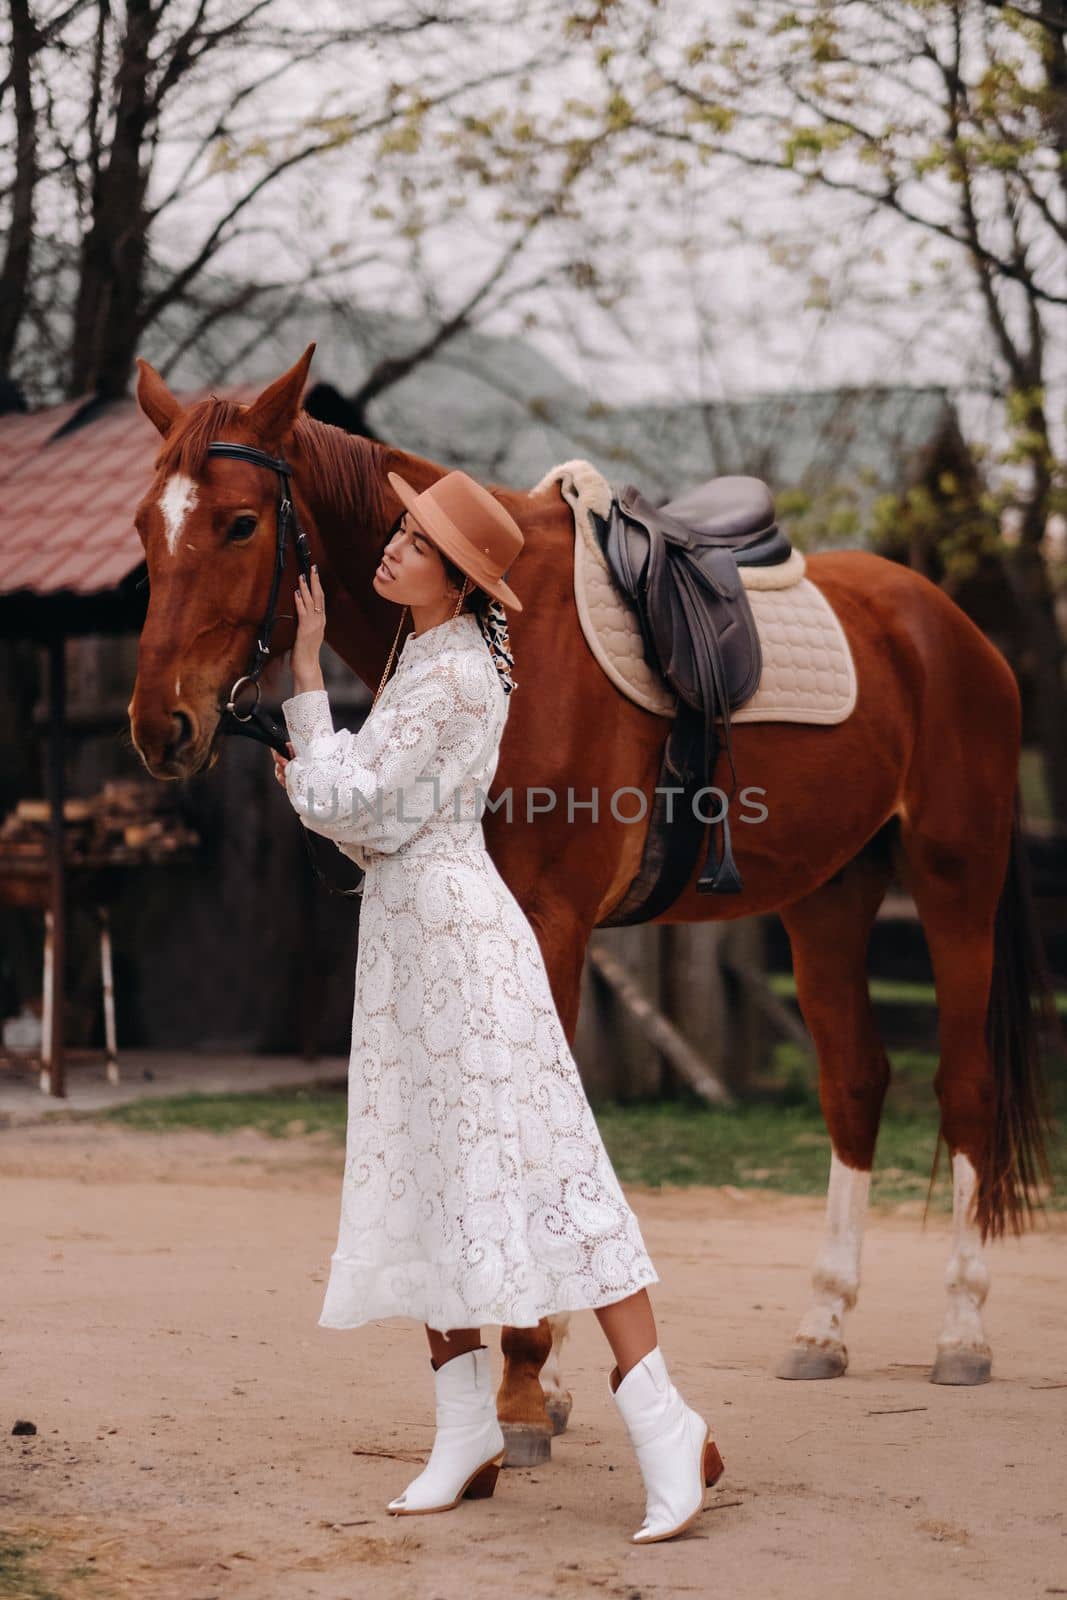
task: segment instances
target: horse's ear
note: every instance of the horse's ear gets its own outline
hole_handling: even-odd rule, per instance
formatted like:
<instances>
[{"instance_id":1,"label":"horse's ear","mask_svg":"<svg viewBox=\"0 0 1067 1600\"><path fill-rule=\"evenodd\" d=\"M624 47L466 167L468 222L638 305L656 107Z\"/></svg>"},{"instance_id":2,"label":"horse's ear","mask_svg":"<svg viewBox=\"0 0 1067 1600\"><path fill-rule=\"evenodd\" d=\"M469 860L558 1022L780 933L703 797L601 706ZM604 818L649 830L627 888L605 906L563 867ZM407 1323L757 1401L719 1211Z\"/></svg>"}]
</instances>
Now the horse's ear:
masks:
<instances>
[{"instance_id":1,"label":"horse's ear","mask_svg":"<svg viewBox=\"0 0 1067 1600\"><path fill-rule=\"evenodd\" d=\"M244 419L250 427L263 438L280 442L288 433L297 417L310 365L316 346L313 341L291 368L267 387L250 405Z\"/></svg>"},{"instance_id":2,"label":"horse's ear","mask_svg":"<svg viewBox=\"0 0 1067 1600\"><path fill-rule=\"evenodd\" d=\"M170 390L161 375L143 358L137 357L138 376L136 387L136 396L139 406L163 437L167 436L175 421L182 412L182 405Z\"/></svg>"}]
</instances>

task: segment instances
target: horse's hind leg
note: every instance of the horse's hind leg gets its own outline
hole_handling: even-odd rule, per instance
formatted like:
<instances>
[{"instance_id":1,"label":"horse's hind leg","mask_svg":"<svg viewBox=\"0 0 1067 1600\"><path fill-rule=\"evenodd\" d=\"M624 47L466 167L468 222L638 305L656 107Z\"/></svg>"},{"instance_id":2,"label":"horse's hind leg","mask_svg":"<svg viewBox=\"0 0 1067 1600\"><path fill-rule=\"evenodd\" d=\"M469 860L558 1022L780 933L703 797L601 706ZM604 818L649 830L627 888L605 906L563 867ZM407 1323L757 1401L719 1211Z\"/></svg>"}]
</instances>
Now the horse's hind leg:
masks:
<instances>
[{"instance_id":1,"label":"horse's hind leg","mask_svg":"<svg viewBox=\"0 0 1067 1600\"><path fill-rule=\"evenodd\" d=\"M986 1021L994 954L994 921L1001 876L996 821L986 824L983 840L946 847L925 839L916 828L905 826L902 837L909 864L909 884L923 925L934 974L939 1020L939 1063L934 1082L941 1113L941 1129L951 1153L953 1184L953 1238L945 1276L949 1308L938 1341L932 1381L953 1384L979 1384L990 1379L992 1357L982 1324L982 1308L989 1289L989 1273L983 1257L980 1231L970 1216L979 1173L987 1157L997 1091L986 1036Z\"/></svg>"},{"instance_id":2,"label":"horse's hind leg","mask_svg":"<svg viewBox=\"0 0 1067 1600\"><path fill-rule=\"evenodd\" d=\"M870 930L892 875L891 822L843 870L813 893L780 912L791 942L798 1003L818 1053L820 1101L832 1144L825 1236L813 1269L812 1298L776 1375L789 1379L829 1378L844 1374L848 1360L844 1337L844 1315L855 1305L859 1284L862 1241L877 1132L889 1075L889 1064L874 1022L867 981L866 960Z\"/></svg>"},{"instance_id":3,"label":"horse's hind leg","mask_svg":"<svg viewBox=\"0 0 1067 1600\"><path fill-rule=\"evenodd\" d=\"M985 1336L981 1312L989 1287L989 1271L985 1263L979 1230L970 1219L970 1211L977 1181L976 1171L968 1156L957 1150L952 1157L953 1183L953 1241L945 1278L949 1303L945 1322L937 1342L937 1353L930 1380L937 1383L974 1385L988 1381L991 1376L992 1354Z\"/></svg>"},{"instance_id":4,"label":"horse's hind leg","mask_svg":"<svg viewBox=\"0 0 1067 1600\"><path fill-rule=\"evenodd\" d=\"M1040 1073L1031 1023L1027 951L1033 931L1021 884L1021 847L1014 804L1020 743L1019 693L1005 661L983 641L968 672L946 679L948 692L936 700L932 688L905 787L901 834L908 884L919 912L933 969L939 1018L939 1063L934 1082L953 1171L953 1240L945 1277L949 1309L938 1340L933 1382L980 1384L991 1377L991 1355L981 1319L990 1279L982 1254L982 1238L1020 1220L1043 1148L1037 1111Z\"/></svg>"}]
</instances>

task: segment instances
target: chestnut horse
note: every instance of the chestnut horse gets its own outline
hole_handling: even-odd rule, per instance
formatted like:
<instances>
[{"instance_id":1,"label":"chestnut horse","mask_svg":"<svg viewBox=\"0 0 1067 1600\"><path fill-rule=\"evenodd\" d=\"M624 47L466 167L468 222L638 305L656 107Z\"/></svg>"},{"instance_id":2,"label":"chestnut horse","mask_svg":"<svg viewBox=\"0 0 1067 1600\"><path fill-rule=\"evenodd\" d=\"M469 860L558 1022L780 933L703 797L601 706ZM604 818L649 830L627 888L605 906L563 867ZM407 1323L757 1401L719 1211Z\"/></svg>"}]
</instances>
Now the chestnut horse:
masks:
<instances>
[{"instance_id":1,"label":"chestnut horse","mask_svg":"<svg viewBox=\"0 0 1067 1600\"><path fill-rule=\"evenodd\" d=\"M934 1082L953 1173L954 1222L946 1280L948 1305L931 1376L944 1383L985 1382L992 1363L981 1320L989 1279L981 1248L987 1237L1022 1228L1040 1198L1045 1112L1030 992L1041 976L1021 858L1016 788L1020 746L1020 700L1006 660L944 593L917 573L865 551L811 554L806 572L843 622L860 685L854 712L835 727L750 722L733 727L736 766L745 783L763 788L766 819L733 832L745 892L729 897L697 895L694 878L659 923L780 913L791 941L799 1005L818 1052L821 1103L832 1144L825 1240L814 1266L812 1296L779 1372L787 1378L833 1377L845 1371L844 1317L856 1300L868 1189L889 1064L871 1015L865 953L874 916L895 874L915 898L930 952L940 1017L940 1061ZM132 740L148 772L159 779L191 778L214 763L226 690L246 667L275 562L275 475L259 466L205 454L211 439L255 445L291 463L293 496L327 595L327 642L368 686L377 686L399 621L395 605L375 592L371 578L400 507L386 481L392 469L421 491L446 470L436 463L315 421L299 410L313 347L248 407L212 398L185 409L150 365L139 363L138 403L162 436L153 484L135 513L151 584L130 711ZM526 609L510 623L520 686L503 738L495 790L607 791L636 786L651 801L669 723L623 698L595 661L582 634L573 593L573 515L554 486L542 493L492 489L525 530L525 546L511 573ZM573 1041L587 938L625 893L640 861L644 828L578 807L575 822L543 809L521 828L501 810L485 812L485 834L496 865L535 928L566 1034ZM514 1461L547 1454L550 1425L540 1378L554 1335L546 1320L536 1328L502 1330L505 1369L497 1403ZM296 564L290 546L274 655L292 647Z\"/></svg>"}]
</instances>

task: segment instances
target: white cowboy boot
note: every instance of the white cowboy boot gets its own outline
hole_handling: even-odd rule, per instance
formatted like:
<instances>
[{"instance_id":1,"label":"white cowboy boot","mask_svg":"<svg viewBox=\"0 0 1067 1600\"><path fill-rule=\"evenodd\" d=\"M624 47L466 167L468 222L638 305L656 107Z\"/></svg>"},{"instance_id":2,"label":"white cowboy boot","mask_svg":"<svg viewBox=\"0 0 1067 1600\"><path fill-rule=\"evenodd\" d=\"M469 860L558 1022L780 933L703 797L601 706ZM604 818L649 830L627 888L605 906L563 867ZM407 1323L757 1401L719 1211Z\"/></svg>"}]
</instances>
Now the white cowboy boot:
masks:
<instances>
[{"instance_id":1,"label":"white cowboy boot","mask_svg":"<svg viewBox=\"0 0 1067 1600\"><path fill-rule=\"evenodd\" d=\"M685 1404L670 1378L658 1344L619 1380L617 1366L609 1378L615 1400L634 1445L647 1493L645 1520L631 1542L648 1543L673 1537L690 1524L702 1509L705 1486L714 1484L724 1471L722 1459L703 1418Z\"/></svg>"},{"instance_id":2,"label":"white cowboy boot","mask_svg":"<svg viewBox=\"0 0 1067 1600\"><path fill-rule=\"evenodd\" d=\"M387 1508L394 1515L444 1511L455 1507L461 1498L487 1498L492 1496L506 1444L497 1417L487 1348L483 1346L450 1358L434 1371L436 1398L436 1436L426 1467Z\"/></svg>"}]
</instances>

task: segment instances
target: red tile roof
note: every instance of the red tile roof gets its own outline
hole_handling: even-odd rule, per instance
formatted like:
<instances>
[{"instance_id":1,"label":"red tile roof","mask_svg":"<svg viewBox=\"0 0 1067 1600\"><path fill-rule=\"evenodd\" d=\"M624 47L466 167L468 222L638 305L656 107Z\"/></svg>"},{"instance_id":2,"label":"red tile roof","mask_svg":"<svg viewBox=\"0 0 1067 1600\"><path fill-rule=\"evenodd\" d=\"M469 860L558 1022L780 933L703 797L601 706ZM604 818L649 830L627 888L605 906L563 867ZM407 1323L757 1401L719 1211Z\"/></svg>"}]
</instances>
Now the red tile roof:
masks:
<instances>
[{"instance_id":1,"label":"red tile roof","mask_svg":"<svg viewBox=\"0 0 1067 1600\"><path fill-rule=\"evenodd\" d=\"M84 398L37 412L0 416L0 593L27 590L40 594L69 591L86 595L113 588L143 561L143 550L131 518L151 479L159 435L132 398L111 402L66 434L60 431L90 401ZM221 386L180 397L188 404L211 393L247 404L262 385Z\"/></svg>"},{"instance_id":2,"label":"red tile roof","mask_svg":"<svg viewBox=\"0 0 1067 1600\"><path fill-rule=\"evenodd\" d=\"M0 481L4 480L38 449L81 408L91 400L89 395L53 407L32 413L14 413L0 417Z\"/></svg>"}]
</instances>

